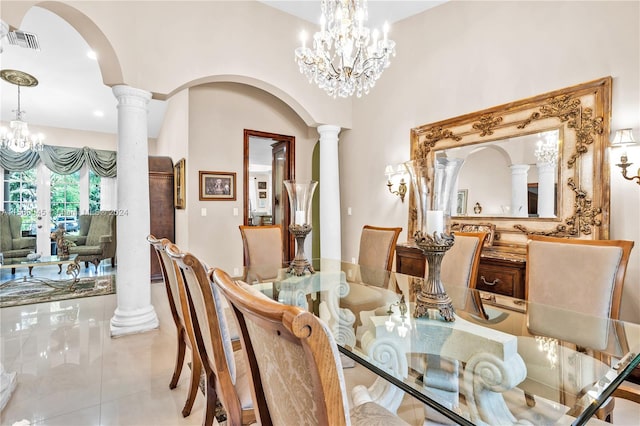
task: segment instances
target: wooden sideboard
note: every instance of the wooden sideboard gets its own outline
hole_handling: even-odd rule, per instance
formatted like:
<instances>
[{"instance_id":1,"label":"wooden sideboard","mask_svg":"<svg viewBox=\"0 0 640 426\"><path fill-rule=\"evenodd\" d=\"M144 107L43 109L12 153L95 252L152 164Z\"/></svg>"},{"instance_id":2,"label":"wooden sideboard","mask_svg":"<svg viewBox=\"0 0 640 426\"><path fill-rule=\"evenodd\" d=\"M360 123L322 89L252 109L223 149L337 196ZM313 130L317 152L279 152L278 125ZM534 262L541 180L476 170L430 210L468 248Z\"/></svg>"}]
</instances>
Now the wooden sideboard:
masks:
<instances>
[{"instance_id":1,"label":"wooden sideboard","mask_svg":"<svg viewBox=\"0 0 640 426\"><path fill-rule=\"evenodd\" d=\"M478 289L521 299L525 299L525 278L526 260L524 255L505 253L490 249L484 249L481 258L478 275L476 279L476 285ZM426 262L422 251L410 242L396 244L396 272L419 277L424 277Z\"/></svg>"}]
</instances>

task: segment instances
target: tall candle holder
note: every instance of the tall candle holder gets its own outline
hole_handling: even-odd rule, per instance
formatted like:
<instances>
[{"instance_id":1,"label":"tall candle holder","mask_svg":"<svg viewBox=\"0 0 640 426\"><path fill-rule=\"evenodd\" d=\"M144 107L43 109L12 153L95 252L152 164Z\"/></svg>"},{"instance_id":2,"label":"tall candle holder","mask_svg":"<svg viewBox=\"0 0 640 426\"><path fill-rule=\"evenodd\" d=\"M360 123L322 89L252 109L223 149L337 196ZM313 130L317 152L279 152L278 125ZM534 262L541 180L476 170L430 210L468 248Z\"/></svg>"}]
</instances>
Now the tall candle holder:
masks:
<instances>
[{"instance_id":1,"label":"tall candle holder","mask_svg":"<svg viewBox=\"0 0 640 426\"><path fill-rule=\"evenodd\" d=\"M416 231L413 236L417 247L421 249L428 263L428 273L416 298L415 317L429 317L429 310L437 310L444 320L450 322L455 321L455 313L451 299L447 294L440 277L442 259L455 242L454 235L450 232L451 199L459 170L462 165L463 159L437 158L434 170L434 195L430 198L428 169L423 162L416 160L404 163L411 177L413 191L416 203L417 215Z\"/></svg>"},{"instance_id":2,"label":"tall candle holder","mask_svg":"<svg viewBox=\"0 0 640 426\"><path fill-rule=\"evenodd\" d=\"M316 272L313 267L307 259L304 250L304 244L306 237L312 230L311 213L311 204L314 192L317 185L317 181L312 181L303 183L299 183L293 180L286 180L284 183L289 197L290 205L290 220L289 231L295 236L297 247L296 254L287 271L289 273L293 273L297 276L302 276L307 271L312 274Z\"/></svg>"}]
</instances>

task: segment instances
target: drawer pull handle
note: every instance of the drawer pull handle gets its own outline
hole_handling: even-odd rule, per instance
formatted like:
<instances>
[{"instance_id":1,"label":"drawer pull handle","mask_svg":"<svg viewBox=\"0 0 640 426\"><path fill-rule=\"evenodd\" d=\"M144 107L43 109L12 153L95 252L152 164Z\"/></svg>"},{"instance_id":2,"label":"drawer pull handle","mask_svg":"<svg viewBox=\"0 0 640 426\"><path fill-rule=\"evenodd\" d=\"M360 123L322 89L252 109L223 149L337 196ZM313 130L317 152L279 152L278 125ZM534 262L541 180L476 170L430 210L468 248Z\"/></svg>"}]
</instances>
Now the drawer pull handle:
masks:
<instances>
[{"instance_id":1,"label":"drawer pull handle","mask_svg":"<svg viewBox=\"0 0 640 426\"><path fill-rule=\"evenodd\" d=\"M490 286L494 286L497 285L500 281L501 280L497 278L495 279L491 282L487 282L484 276L481 276L480 278L483 284Z\"/></svg>"}]
</instances>

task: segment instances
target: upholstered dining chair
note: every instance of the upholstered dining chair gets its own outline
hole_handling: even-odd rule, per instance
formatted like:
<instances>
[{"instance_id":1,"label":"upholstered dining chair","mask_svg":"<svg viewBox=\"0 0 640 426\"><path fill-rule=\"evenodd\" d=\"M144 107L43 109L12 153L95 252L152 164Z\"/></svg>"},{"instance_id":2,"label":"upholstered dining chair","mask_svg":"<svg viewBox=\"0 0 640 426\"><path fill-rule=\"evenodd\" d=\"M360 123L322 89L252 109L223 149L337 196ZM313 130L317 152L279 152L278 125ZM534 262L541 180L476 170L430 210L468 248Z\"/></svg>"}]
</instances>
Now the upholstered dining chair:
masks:
<instances>
[{"instance_id":1,"label":"upholstered dining chair","mask_svg":"<svg viewBox=\"0 0 640 426\"><path fill-rule=\"evenodd\" d=\"M484 232L454 232L455 240L454 245L447 251L442 260L441 267L441 279L443 283L461 287L476 288L476 280L478 273L482 249L488 234Z\"/></svg>"},{"instance_id":2,"label":"upholstered dining chair","mask_svg":"<svg viewBox=\"0 0 640 426\"><path fill-rule=\"evenodd\" d=\"M325 323L311 313L299 307L281 304L265 297L250 286L232 280L226 272L216 268L212 274L214 283L220 288L229 301L237 318L243 342L251 369L251 379L253 395L256 399L257 416L260 425L370 425L406 425L404 421L384 408L369 400L361 403L349 410L345 384L336 342Z\"/></svg>"},{"instance_id":3,"label":"upholstered dining chair","mask_svg":"<svg viewBox=\"0 0 640 426\"><path fill-rule=\"evenodd\" d=\"M383 227L364 225L361 232L358 261L355 276L350 279L350 290L348 295L341 299L341 307L350 309L356 317L356 326L362 325L361 313L377 309L396 301L398 297L394 292L387 289L397 241L402 227Z\"/></svg>"},{"instance_id":4,"label":"upholstered dining chair","mask_svg":"<svg viewBox=\"0 0 640 426\"><path fill-rule=\"evenodd\" d=\"M188 310L185 297L180 297L181 283L182 277L175 264L166 252L165 247L172 242L165 238L159 239L152 235L148 235L147 240L154 248L159 261L166 289L170 309L177 331L177 351L174 371L169 386L171 390L176 387L183 367L186 349L189 348L191 355L191 375L187 399L181 414L186 417L190 414L198 390L202 369L200 359L195 351L195 341L190 317L183 314Z\"/></svg>"},{"instance_id":5,"label":"upholstered dining chair","mask_svg":"<svg viewBox=\"0 0 640 426\"><path fill-rule=\"evenodd\" d=\"M549 386L545 382L551 378L562 382L563 398L580 395L584 386L590 385L588 369L608 369L608 356L600 357L602 363L593 360L591 356L581 356L581 347L604 352L612 343L611 327L607 319L618 319L627 265L634 242L619 240L592 240L570 239L531 235L527 245L527 255L525 293L528 301L527 316L527 328L533 335L575 343L575 348L560 347L561 354L584 358L582 368L576 379L567 381L559 377L553 377L548 374L548 362L547 358L539 360L540 368L529 368L527 378L521 386L525 392L529 406L536 403L528 390L535 389L538 394L542 393L541 389L555 389L556 385ZM523 340L519 342L519 351L529 366L537 365L533 361L540 356L540 351L527 346L532 340ZM575 327L573 321L590 322L590 327ZM596 414L601 418L611 415L605 409ZM588 333L577 333L576 329L589 330ZM564 362L561 355L558 362Z\"/></svg>"},{"instance_id":6,"label":"upholstered dining chair","mask_svg":"<svg viewBox=\"0 0 640 426\"><path fill-rule=\"evenodd\" d=\"M283 253L282 230L281 225L249 226L239 225L243 243L244 263L246 272L243 278L246 282L251 283L271 280L277 277L278 272L283 266Z\"/></svg>"},{"instance_id":7,"label":"upholstered dining chair","mask_svg":"<svg viewBox=\"0 0 640 426\"><path fill-rule=\"evenodd\" d=\"M444 285L450 285L449 295L455 299L455 295L452 291L454 285L457 289L464 288L468 288L472 289L476 288L476 283L481 257L481 253L488 235L486 232L454 232L455 240L454 245L445 254L442 260L441 267L441 279ZM469 298L462 295L463 300L461 303L471 302L475 305L475 309L482 318L489 319L485 311L479 293L473 292Z\"/></svg>"},{"instance_id":8,"label":"upholstered dining chair","mask_svg":"<svg viewBox=\"0 0 640 426\"><path fill-rule=\"evenodd\" d=\"M177 282L183 285L183 291L186 297L190 319L196 344L195 347L205 373L205 398L206 402L203 425L208 426L214 424L216 401L221 401L227 415L227 421L232 425L243 425L252 424L255 420L255 416L248 379L244 351L234 351L226 316L225 316L223 299L216 287L211 284L206 266L196 257L189 253L181 252L177 246L170 244L166 248L166 252L178 267L183 279Z\"/></svg>"},{"instance_id":9,"label":"upholstered dining chair","mask_svg":"<svg viewBox=\"0 0 640 426\"><path fill-rule=\"evenodd\" d=\"M384 287L388 284L389 276L386 272L391 271L398 237L403 228L399 227L381 227L365 225L362 230L360 239L359 250L358 264L360 268L360 277L363 282L380 287Z\"/></svg>"},{"instance_id":10,"label":"upholstered dining chair","mask_svg":"<svg viewBox=\"0 0 640 426\"><path fill-rule=\"evenodd\" d=\"M634 242L621 240L590 240L570 239L533 235L529 239L527 247L527 260L525 290L526 299L531 302L555 306L587 315L614 319L618 319L627 265Z\"/></svg>"}]
</instances>

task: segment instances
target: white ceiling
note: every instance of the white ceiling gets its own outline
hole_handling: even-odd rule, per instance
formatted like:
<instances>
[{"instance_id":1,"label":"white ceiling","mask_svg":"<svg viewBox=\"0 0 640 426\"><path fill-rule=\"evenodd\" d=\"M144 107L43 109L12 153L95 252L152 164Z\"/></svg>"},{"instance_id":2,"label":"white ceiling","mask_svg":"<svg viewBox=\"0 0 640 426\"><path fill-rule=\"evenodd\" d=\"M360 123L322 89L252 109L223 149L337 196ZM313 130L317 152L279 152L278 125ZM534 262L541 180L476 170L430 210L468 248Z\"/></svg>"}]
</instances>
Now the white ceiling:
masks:
<instances>
[{"instance_id":1,"label":"white ceiling","mask_svg":"<svg viewBox=\"0 0 640 426\"><path fill-rule=\"evenodd\" d=\"M37 51L10 45L6 39L2 39L2 52L0 56L0 69L19 69L34 75L39 81L39 86L21 88L21 107L26 112L25 117L28 124L111 133L116 133L117 127L116 101L110 88L102 84L102 79L97 62L86 55L90 49L87 43L68 23L51 12L34 6L25 16L20 29L37 35L41 50ZM443 3L447 0L431 1L391 1L369 0L369 26L380 28L386 19L390 24ZM264 0L263 3L314 23L319 22L320 10L320 1L314 0L290 1L276 1ZM9 121L14 118L17 105L17 87L0 79L0 121ZM165 111L165 102L152 100L149 107L149 136L157 138ZM93 114L97 111L102 111L102 118ZM297 33L291 36L297 38Z\"/></svg>"},{"instance_id":2,"label":"white ceiling","mask_svg":"<svg viewBox=\"0 0 640 426\"><path fill-rule=\"evenodd\" d=\"M372 28L378 28L380 31L385 21L392 24L408 17L422 12L443 3L448 0L433 0L429 1L419 0L368 0L368 26ZM303 0L299 1L275 0L259 0L261 2L313 23L319 24L321 11L321 0Z\"/></svg>"},{"instance_id":3,"label":"white ceiling","mask_svg":"<svg viewBox=\"0 0 640 426\"><path fill-rule=\"evenodd\" d=\"M6 39L1 40L3 51L0 55L0 68L5 69L17 69L31 74L39 80L38 86L21 88L21 107L26 113L26 120L28 124L111 133L117 133L117 119L116 100L110 87L104 86L97 62L86 55L91 49L78 32L65 21L50 11L34 6L25 16L20 29L37 35L40 46L40 51L10 45ZM5 122L14 118L17 104L17 87L0 79L0 119ZM163 119L165 102L152 101L149 114L149 137L156 137ZM102 111L103 117L94 116L94 111Z\"/></svg>"}]
</instances>

